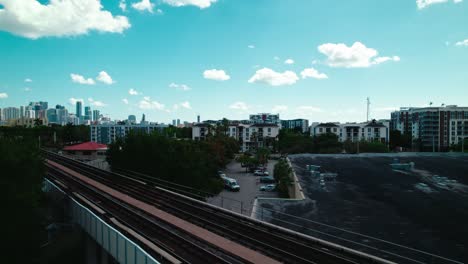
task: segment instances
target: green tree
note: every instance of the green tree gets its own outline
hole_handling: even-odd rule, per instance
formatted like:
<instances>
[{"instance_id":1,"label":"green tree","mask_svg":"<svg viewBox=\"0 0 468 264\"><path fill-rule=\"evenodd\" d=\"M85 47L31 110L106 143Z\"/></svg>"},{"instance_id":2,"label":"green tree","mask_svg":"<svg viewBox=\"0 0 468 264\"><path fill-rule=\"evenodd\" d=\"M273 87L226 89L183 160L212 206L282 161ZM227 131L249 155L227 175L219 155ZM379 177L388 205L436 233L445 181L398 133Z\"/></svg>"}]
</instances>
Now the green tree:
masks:
<instances>
[{"instance_id":1,"label":"green tree","mask_svg":"<svg viewBox=\"0 0 468 264\"><path fill-rule=\"evenodd\" d=\"M326 133L322 134L318 135L320 136L315 136L313 137L314 147L314 151L317 153L340 153L342 150L342 144L338 141L338 136L333 133Z\"/></svg>"},{"instance_id":2,"label":"green tree","mask_svg":"<svg viewBox=\"0 0 468 264\"><path fill-rule=\"evenodd\" d=\"M148 135L139 133L131 133L124 139L118 140L109 146L107 158L112 168L118 168L136 171L149 175L155 178L168 181L212 193L217 193L222 190L223 184L216 173L218 169L225 166L238 150L238 146L234 139L226 137L213 137L203 141L181 140L166 137L165 135L159 134Z\"/></svg>"},{"instance_id":3,"label":"green tree","mask_svg":"<svg viewBox=\"0 0 468 264\"><path fill-rule=\"evenodd\" d=\"M274 177L277 183L277 190L281 198L289 198L289 187L291 184L291 178L292 170L291 168L285 159L280 159L274 168Z\"/></svg>"},{"instance_id":4,"label":"green tree","mask_svg":"<svg viewBox=\"0 0 468 264\"><path fill-rule=\"evenodd\" d=\"M39 212L39 208L42 195L41 188L45 171L44 166L37 143L26 139L12 138L1 137L0 140L0 167L2 170L2 177L0 177L0 185L2 189L0 198L2 205L3 214L0 221L2 228L2 239L4 242L2 248L2 261L5 263L38 263L40 254L40 246L43 241L42 233L41 218Z\"/></svg>"}]
</instances>

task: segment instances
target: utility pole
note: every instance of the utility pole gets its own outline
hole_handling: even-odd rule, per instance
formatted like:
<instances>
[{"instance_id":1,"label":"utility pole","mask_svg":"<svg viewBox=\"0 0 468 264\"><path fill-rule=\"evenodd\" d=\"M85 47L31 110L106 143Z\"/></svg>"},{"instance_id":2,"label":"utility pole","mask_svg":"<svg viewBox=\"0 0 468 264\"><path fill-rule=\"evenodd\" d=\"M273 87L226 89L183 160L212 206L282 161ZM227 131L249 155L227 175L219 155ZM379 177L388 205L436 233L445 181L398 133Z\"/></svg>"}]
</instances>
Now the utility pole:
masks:
<instances>
[{"instance_id":1,"label":"utility pole","mask_svg":"<svg viewBox=\"0 0 468 264\"><path fill-rule=\"evenodd\" d=\"M369 122L369 118L370 106L370 99L371 98L367 97L367 122Z\"/></svg>"}]
</instances>

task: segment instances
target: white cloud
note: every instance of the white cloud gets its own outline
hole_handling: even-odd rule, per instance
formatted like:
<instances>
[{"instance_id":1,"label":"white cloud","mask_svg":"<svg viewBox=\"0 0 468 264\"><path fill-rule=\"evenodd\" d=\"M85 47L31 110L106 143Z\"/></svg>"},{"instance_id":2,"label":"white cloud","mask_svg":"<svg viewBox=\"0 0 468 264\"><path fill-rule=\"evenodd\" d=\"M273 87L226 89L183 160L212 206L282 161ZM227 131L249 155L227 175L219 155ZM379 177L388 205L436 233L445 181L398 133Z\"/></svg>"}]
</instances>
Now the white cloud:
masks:
<instances>
[{"instance_id":1,"label":"white cloud","mask_svg":"<svg viewBox=\"0 0 468 264\"><path fill-rule=\"evenodd\" d=\"M187 86L189 85L181 84L172 83L170 84L169 85L170 88L174 88L179 90L186 91L191 90L191 87Z\"/></svg>"},{"instance_id":2,"label":"white cloud","mask_svg":"<svg viewBox=\"0 0 468 264\"><path fill-rule=\"evenodd\" d=\"M273 59L275 60L279 60L281 59L277 56L274 56Z\"/></svg>"},{"instance_id":3,"label":"white cloud","mask_svg":"<svg viewBox=\"0 0 468 264\"><path fill-rule=\"evenodd\" d=\"M225 81L230 79L230 76L226 74L227 73L223 70L212 69L210 70L205 70L203 74L204 78L207 79L215 80L220 81Z\"/></svg>"},{"instance_id":4,"label":"white cloud","mask_svg":"<svg viewBox=\"0 0 468 264\"><path fill-rule=\"evenodd\" d=\"M158 8L156 11L156 13L161 15L164 14L163 10Z\"/></svg>"},{"instance_id":5,"label":"white cloud","mask_svg":"<svg viewBox=\"0 0 468 264\"><path fill-rule=\"evenodd\" d=\"M290 59L285 60L284 63L286 64L290 64L288 65L294 64L294 60L289 58Z\"/></svg>"},{"instance_id":6,"label":"white cloud","mask_svg":"<svg viewBox=\"0 0 468 264\"><path fill-rule=\"evenodd\" d=\"M73 98L69 98L69 104L73 106L74 106L77 104L75 103L79 101L83 103L85 101L82 99L75 98L71 97Z\"/></svg>"},{"instance_id":7,"label":"white cloud","mask_svg":"<svg viewBox=\"0 0 468 264\"><path fill-rule=\"evenodd\" d=\"M105 104L101 101L97 101L92 98L88 98L88 101L91 106L99 107L103 107L107 105Z\"/></svg>"},{"instance_id":8,"label":"white cloud","mask_svg":"<svg viewBox=\"0 0 468 264\"><path fill-rule=\"evenodd\" d=\"M255 47L255 45L248 45L247 47L251 49L254 49Z\"/></svg>"},{"instance_id":9,"label":"white cloud","mask_svg":"<svg viewBox=\"0 0 468 264\"><path fill-rule=\"evenodd\" d=\"M272 113L279 113L284 112L288 110L288 107L285 105L275 105L272 109Z\"/></svg>"},{"instance_id":10,"label":"white cloud","mask_svg":"<svg viewBox=\"0 0 468 264\"><path fill-rule=\"evenodd\" d=\"M249 107L246 103L242 102L236 102L232 104L229 107L229 108L237 110L245 111L249 110L250 106Z\"/></svg>"},{"instance_id":11,"label":"white cloud","mask_svg":"<svg viewBox=\"0 0 468 264\"><path fill-rule=\"evenodd\" d=\"M103 10L100 0L71 0L67 1L57 0L50 0L47 5L43 5L39 1L33 0L1 0L0 3L3 7L0 11L0 30L4 30L23 37L34 39L51 36L61 37L62 36L70 36L86 34L90 31L96 30L101 32L120 33L127 29L131 26L127 17L123 16L113 16L111 12Z\"/></svg>"},{"instance_id":12,"label":"white cloud","mask_svg":"<svg viewBox=\"0 0 468 264\"><path fill-rule=\"evenodd\" d=\"M321 79L328 79L328 77L327 75L323 73L319 73L316 69L312 68L306 68L300 73L303 80L304 79L308 78Z\"/></svg>"},{"instance_id":13,"label":"white cloud","mask_svg":"<svg viewBox=\"0 0 468 264\"><path fill-rule=\"evenodd\" d=\"M263 68L261 69L256 71L256 73L247 81L250 83L264 83L273 86L291 85L295 83L299 80L298 76L294 72L290 71L286 71L282 73L276 72L268 68Z\"/></svg>"},{"instance_id":14,"label":"white cloud","mask_svg":"<svg viewBox=\"0 0 468 264\"><path fill-rule=\"evenodd\" d=\"M207 8L211 6L211 4L217 2L217 0L162 0L163 2L172 6L179 7L191 5L199 7L201 9Z\"/></svg>"},{"instance_id":15,"label":"white cloud","mask_svg":"<svg viewBox=\"0 0 468 264\"><path fill-rule=\"evenodd\" d=\"M81 84L90 85L94 85L95 83L95 81L91 78L85 78L84 76L77 74L71 73L70 76L73 82Z\"/></svg>"},{"instance_id":16,"label":"white cloud","mask_svg":"<svg viewBox=\"0 0 468 264\"><path fill-rule=\"evenodd\" d=\"M131 95L139 95L140 93L139 92L132 88L127 92Z\"/></svg>"},{"instance_id":17,"label":"white cloud","mask_svg":"<svg viewBox=\"0 0 468 264\"><path fill-rule=\"evenodd\" d=\"M28 78L27 78L23 81L26 82L32 82L32 79Z\"/></svg>"},{"instance_id":18,"label":"white cloud","mask_svg":"<svg viewBox=\"0 0 468 264\"><path fill-rule=\"evenodd\" d=\"M119 3L119 8L124 12L128 11L127 10L126 0L125 2L125 0L121 0Z\"/></svg>"},{"instance_id":19,"label":"white cloud","mask_svg":"<svg viewBox=\"0 0 468 264\"><path fill-rule=\"evenodd\" d=\"M187 101L183 102L182 102L178 104L175 104L173 108L176 110L180 108L188 109L192 109L192 108L189 102Z\"/></svg>"},{"instance_id":20,"label":"white cloud","mask_svg":"<svg viewBox=\"0 0 468 264\"><path fill-rule=\"evenodd\" d=\"M144 99L139 102L138 106L140 109L147 110L158 110L165 111L165 105L160 103L157 101L150 101L152 100L148 97L144 97Z\"/></svg>"},{"instance_id":21,"label":"white cloud","mask_svg":"<svg viewBox=\"0 0 468 264\"><path fill-rule=\"evenodd\" d=\"M456 43L455 45L458 46L468 46L468 39L465 39L465 40L457 42Z\"/></svg>"},{"instance_id":22,"label":"white cloud","mask_svg":"<svg viewBox=\"0 0 468 264\"><path fill-rule=\"evenodd\" d=\"M418 9L422 9L434 4L437 4L449 2L449 0L416 0L416 2ZM464 0L453 0L454 3L459 3L463 1Z\"/></svg>"},{"instance_id":23,"label":"white cloud","mask_svg":"<svg viewBox=\"0 0 468 264\"><path fill-rule=\"evenodd\" d=\"M321 108L313 106L299 106L295 108L295 113L297 116L309 118L308 117L314 118L317 114L324 112L323 111Z\"/></svg>"},{"instance_id":24,"label":"white cloud","mask_svg":"<svg viewBox=\"0 0 468 264\"><path fill-rule=\"evenodd\" d=\"M32 89L28 87L24 88L25 93L26 92L28 92L32 91Z\"/></svg>"},{"instance_id":25,"label":"white cloud","mask_svg":"<svg viewBox=\"0 0 468 264\"><path fill-rule=\"evenodd\" d=\"M397 56L389 57L377 57L378 51L372 48L368 48L360 42L356 42L351 46L349 47L342 43L337 44L331 43L322 44L318 47L318 51L327 56L326 64L332 67L357 68L364 68L379 64L383 62L390 61L398 61L401 59Z\"/></svg>"},{"instance_id":26,"label":"white cloud","mask_svg":"<svg viewBox=\"0 0 468 264\"><path fill-rule=\"evenodd\" d=\"M246 111L250 108L245 102L241 102L239 101L237 102L236 102L230 105L229 108L232 109Z\"/></svg>"},{"instance_id":27,"label":"white cloud","mask_svg":"<svg viewBox=\"0 0 468 264\"><path fill-rule=\"evenodd\" d=\"M124 98L123 100L122 98L122 102L127 105L129 104L129 103L128 99Z\"/></svg>"},{"instance_id":28,"label":"white cloud","mask_svg":"<svg viewBox=\"0 0 468 264\"><path fill-rule=\"evenodd\" d=\"M151 0L142 0L139 2L133 3L131 6L135 9L141 11L145 11L145 10L151 13L153 13L154 4L149 1Z\"/></svg>"},{"instance_id":29,"label":"white cloud","mask_svg":"<svg viewBox=\"0 0 468 264\"><path fill-rule=\"evenodd\" d=\"M0 93L0 99L4 99L8 98L8 94L6 93Z\"/></svg>"},{"instance_id":30,"label":"white cloud","mask_svg":"<svg viewBox=\"0 0 468 264\"><path fill-rule=\"evenodd\" d=\"M399 56L388 57L386 56L384 57L379 57L375 58L373 62L372 63L374 64L378 64L389 61L399 62L401 60Z\"/></svg>"},{"instance_id":31,"label":"white cloud","mask_svg":"<svg viewBox=\"0 0 468 264\"><path fill-rule=\"evenodd\" d=\"M111 77L107 72L103 71L102 70L96 78L96 80L104 83L109 85L114 83L113 79Z\"/></svg>"}]
</instances>

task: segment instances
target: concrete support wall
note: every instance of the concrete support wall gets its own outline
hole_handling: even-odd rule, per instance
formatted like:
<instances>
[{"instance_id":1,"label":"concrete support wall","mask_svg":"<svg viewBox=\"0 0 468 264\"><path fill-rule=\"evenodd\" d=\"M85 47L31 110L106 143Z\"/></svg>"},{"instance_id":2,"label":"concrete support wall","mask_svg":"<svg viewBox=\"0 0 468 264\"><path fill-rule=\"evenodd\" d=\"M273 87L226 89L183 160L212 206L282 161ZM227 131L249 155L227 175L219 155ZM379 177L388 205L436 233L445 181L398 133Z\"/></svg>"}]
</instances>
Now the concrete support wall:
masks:
<instances>
[{"instance_id":1,"label":"concrete support wall","mask_svg":"<svg viewBox=\"0 0 468 264\"><path fill-rule=\"evenodd\" d=\"M113 257L118 263L129 264L160 264L154 258L128 238L104 221L90 210L81 204L76 200L70 197L70 208L72 221L80 226L89 236L93 241L87 241L85 246L86 248L86 263L92 264L95 263L108 263L111 258L109 256ZM63 191L46 178L43 190L46 191L50 190L54 188ZM99 247L100 247L106 252L100 252ZM104 260L106 262L100 262Z\"/></svg>"},{"instance_id":2,"label":"concrete support wall","mask_svg":"<svg viewBox=\"0 0 468 264\"><path fill-rule=\"evenodd\" d=\"M301 200L305 199L304 192L303 194L302 188L290 161L288 157L287 160L288 164L292 170L292 174L290 175L292 183L292 186L289 186L289 195L291 199L294 199Z\"/></svg>"}]
</instances>

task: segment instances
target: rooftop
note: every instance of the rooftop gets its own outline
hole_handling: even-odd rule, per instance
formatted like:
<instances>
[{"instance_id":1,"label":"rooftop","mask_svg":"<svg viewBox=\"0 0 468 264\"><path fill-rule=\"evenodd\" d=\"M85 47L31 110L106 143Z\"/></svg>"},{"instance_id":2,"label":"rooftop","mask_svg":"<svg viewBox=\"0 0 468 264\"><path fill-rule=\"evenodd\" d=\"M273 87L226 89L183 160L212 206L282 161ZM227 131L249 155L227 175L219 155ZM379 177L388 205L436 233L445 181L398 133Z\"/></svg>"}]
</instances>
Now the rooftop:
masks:
<instances>
[{"instance_id":1,"label":"rooftop","mask_svg":"<svg viewBox=\"0 0 468 264\"><path fill-rule=\"evenodd\" d=\"M64 147L63 150L68 151L92 151L103 150L107 150L107 145L94 142L84 142L86 143L75 144L77 145L68 146Z\"/></svg>"}]
</instances>

